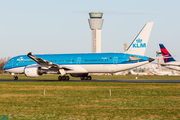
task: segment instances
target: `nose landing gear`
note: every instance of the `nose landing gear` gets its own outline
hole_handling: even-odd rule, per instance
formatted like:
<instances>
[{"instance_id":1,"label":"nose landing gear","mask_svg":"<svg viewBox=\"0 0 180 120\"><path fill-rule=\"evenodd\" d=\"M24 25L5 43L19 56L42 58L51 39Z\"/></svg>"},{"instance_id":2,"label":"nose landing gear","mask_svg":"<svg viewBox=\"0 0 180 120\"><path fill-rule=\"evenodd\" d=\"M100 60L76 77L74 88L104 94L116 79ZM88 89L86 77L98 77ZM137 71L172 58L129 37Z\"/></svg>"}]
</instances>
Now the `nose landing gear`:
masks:
<instances>
[{"instance_id":1,"label":"nose landing gear","mask_svg":"<svg viewBox=\"0 0 180 120\"><path fill-rule=\"evenodd\" d=\"M18 80L18 76L14 76L14 80Z\"/></svg>"}]
</instances>

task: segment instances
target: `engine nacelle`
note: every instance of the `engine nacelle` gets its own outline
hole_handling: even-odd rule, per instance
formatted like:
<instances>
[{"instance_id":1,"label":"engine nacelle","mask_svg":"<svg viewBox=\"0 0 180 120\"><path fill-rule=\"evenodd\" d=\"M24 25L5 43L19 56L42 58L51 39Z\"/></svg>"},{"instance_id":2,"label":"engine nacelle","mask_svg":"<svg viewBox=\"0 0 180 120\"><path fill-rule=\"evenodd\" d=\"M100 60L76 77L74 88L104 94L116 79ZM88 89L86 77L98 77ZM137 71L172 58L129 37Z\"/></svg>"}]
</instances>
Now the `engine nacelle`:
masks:
<instances>
[{"instance_id":1,"label":"engine nacelle","mask_svg":"<svg viewBox=\"0 0 180 120\"><path fill-rule=\"evenodd\" d=\"M31 65L33 66L28 66L24 68L24 74L28 77L38 77L42 75L43 73L43 71L39 65Z\"/></svg>"}]
</instances>

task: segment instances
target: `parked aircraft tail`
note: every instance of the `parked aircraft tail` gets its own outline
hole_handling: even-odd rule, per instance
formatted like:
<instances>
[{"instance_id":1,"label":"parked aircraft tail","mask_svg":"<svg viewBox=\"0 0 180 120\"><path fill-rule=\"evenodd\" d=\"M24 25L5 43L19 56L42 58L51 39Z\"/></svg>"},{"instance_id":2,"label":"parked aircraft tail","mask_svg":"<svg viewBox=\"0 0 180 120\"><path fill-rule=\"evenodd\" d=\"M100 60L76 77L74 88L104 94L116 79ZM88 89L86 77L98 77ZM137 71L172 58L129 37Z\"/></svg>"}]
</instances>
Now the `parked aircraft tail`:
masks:
<instances>
[{"instance_id":1,"label":"parked aircraft tail","mask_svg":"<svg viewBox=\"0 0 180 120\"><path fill-rule=\"evenodd\" d=\"M175 60L164 46L163 44L159 44L162 56L163 56L164 62L164 63L168 62L175 61Z\"/></svg>"},{"instance_id":2,"label":"parked aircraft tail","mask_svg":"<svg viewBox=\"0 0 180 120\"><path fill-rule=\"evenodd\" d=\"M170 75L168 76L173 75L172 72L164 71L159 71L158 68L157 70L153 64L151 69L150 67L150 72L156 75Z\"/></svg>"},{"instance_id":3,"label":"parked aircraft tail","mask_svg":"<svg viewBox=\"0 0 180 120\"><path fill-rule=\"evenodd\" d=\"M154 65L151 65L150 71L153 73L157 73L158 71L155 67Z\"/></svg>"},{"instance_id":4,"label":"parked aircraft tail","mask_svg":"<svg viewBox=\"0 0 180 120\"><path fill-rule=\"evenodd\" d=\"M150 22L148 23L144 26L140 32L133 41L125 52L125 53L132 54L141 55L143 56L147 47L148 42L149 38L152 28L154 22Z\"/></svg>"},{"instance_id":5,"label":"parked aircraft tail","mask_svg":"<svg viewBox=\"0 0 180 120\"><path fill-rule=\"evenodd\" d=\"M131 74L134 75L135 75L135 72L132 70L130 70Z\"/></svg>"}]
</instances>

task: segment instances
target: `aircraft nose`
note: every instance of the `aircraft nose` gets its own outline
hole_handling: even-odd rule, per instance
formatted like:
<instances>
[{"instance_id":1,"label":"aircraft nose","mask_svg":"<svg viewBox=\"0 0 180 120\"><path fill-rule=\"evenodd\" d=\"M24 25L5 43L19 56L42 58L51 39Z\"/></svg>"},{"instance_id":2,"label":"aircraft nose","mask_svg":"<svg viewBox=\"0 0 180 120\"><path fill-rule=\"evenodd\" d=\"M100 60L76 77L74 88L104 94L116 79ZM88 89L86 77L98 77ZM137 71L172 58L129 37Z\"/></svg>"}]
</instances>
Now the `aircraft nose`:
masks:
<instances>
[{"instance_id":1,"label":"aircraft nose","mask_svg":"<svg viewBox=\"0 0 180 120\"><path fill-rule=\"evenodd\" d=\"M3 68L5 71L7 67L7 63L6 63Z\"/></svg>"},{"instance_id":2,"label":"aircraft nose","mask_svg":"<svg viewBox=\"0 0 180 120\"><path fill-rule=\"evenodd\" d=\"M4 70L8 69L9 65L9 60L4 66L3 68Z\"/></svg>"},{"instance_id":3,"label":"aircraft nose","mask_svg":"<svg viewBox=\"0 0 180 120\"><path fill-rule=\"evenodd\" d=\"M155 60L156 59L150 58L149 57L149 62L151 62Z\"/></svg>"}]
</instances>

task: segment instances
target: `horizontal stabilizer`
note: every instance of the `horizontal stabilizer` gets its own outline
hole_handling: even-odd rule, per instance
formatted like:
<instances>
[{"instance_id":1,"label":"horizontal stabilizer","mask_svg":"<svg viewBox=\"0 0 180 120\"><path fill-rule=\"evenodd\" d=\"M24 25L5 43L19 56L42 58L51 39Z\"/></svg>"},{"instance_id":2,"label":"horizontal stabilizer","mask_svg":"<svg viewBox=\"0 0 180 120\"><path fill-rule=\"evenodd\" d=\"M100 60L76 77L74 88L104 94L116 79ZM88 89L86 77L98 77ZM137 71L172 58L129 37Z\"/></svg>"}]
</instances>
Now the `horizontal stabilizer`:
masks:
<instances>
[{"instance_id":1,"label":"horizontal stabilizer","mask_svg":"<svg viewBox=\"0 0 180 120\"><path fill-rule=\"evenodd\" d=\"M132 61L138 61L143 59L133 56L129 56L129 60Z\"/></svg>"},{"instance_id":2,"label":"horizontal stabilizer","mask_svg":"<svg viewBox=\"0 0 180 120\"><path fill-rule=\"evenodd\" d=\"M175 66L180 67L180 65L178 64L162 64L160 65L165 67L170 66Z\"/></svg>"}]
</instances>

